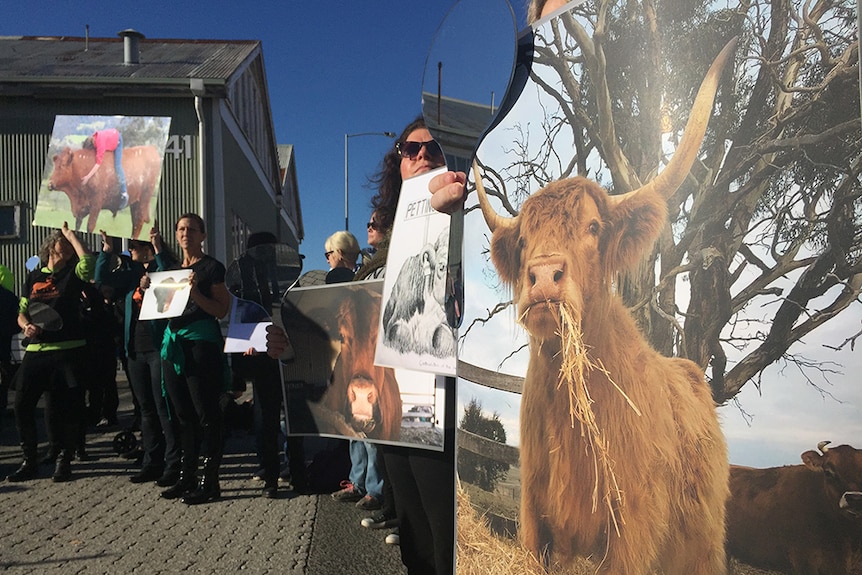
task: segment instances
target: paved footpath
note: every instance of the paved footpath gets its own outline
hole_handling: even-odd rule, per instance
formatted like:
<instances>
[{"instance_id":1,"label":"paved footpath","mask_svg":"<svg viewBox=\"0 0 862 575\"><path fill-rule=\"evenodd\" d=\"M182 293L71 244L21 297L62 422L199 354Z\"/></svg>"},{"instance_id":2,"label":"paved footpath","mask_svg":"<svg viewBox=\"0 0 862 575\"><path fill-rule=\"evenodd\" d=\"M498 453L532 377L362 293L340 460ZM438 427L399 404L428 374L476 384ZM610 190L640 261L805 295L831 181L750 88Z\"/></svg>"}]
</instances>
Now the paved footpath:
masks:
<instances>
[{"instance_id":1,"label":"paved footpath","mask_svg":"<svg viewBox=\"0 0 862 575\"><path fill-rule=\"evenodd\" d=\"M49 479L54 466L41 465L39 479L15 484L1 480L21 463L11 406L14 393L10 393L10 407L0 421L0 572L14 574L123 574L234 573L265 574L352 575L385 574L404 575L398 549L383 542L387 531L365 529L358 523L366 514L351 504L334 502L328 495L298 495L281 489L277 500L260 498L261 483L250 480L256 468L253 436L247 431L232 431L227 440L221 478L222 497L219 501L195 507L157 497L161 489L153 484L131 484L127 478L137 470L135 463L115 455L111 442L120 428L88 434L90 461L73 463L73 481L55 484ZM118 377L121 396L120 426L131 423L130 397L125 380Z\"/></svg>"}]
</instances>

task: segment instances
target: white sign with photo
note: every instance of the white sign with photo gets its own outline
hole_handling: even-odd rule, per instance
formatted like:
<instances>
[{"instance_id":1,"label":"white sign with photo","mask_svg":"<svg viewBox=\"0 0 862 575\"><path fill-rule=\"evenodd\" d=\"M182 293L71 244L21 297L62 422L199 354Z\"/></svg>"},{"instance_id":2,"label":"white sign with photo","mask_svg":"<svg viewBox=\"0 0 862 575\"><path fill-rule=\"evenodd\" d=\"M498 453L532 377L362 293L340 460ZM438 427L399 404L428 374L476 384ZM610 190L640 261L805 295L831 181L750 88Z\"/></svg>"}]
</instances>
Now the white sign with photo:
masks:
<instances>
[{"instance_id":1,"label":"white sign with photo","mask_svg":"<svg viewBox=\"0 0 862 575\"><path fill-rule=\"evenodd\" d=\"M144 293L139 320L163 319L181 316L190 296L189 277L193 270L189 269L149 273L150 281L150 286Z\"/></svg>"},{"instance_id":2,"label":"white sign with photo","mask_svg":"<svg viewBox=\"0 0 862 575\"><path fill-rule=\"evenodd\" d=\"M449 235L450 216L436 211L430 205L429 181L438 174L445 172L446 168L442 167L404 181L396 211L387 262L387 273L384 281L381 320L375 359L375 364L445 375L454 375L456 366L456 331L447 322L445 303L448 294L452 291L448 285Z\"/></svg>"}]
</instances>

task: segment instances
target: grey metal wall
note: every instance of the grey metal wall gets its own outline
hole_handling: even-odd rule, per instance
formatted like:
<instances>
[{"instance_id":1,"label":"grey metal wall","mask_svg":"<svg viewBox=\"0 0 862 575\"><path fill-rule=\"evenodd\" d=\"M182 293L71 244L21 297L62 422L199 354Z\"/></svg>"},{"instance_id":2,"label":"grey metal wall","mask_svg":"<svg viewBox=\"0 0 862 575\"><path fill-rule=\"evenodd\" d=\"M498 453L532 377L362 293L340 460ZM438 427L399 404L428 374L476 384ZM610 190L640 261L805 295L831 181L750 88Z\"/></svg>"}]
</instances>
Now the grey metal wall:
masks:
<instances>
[{"instance_id":1,"label":"grey metal wall","mask_svg":"<svg viewBox=\"0 0 862 575\"><path fill-rule=\"evenodd\" d=\"M163 237L175 254L179 255L175 244L173 230L175 222L183 214L189 212L200 213L199 205L198 148L198 135L171 135L171 138L177 137L181 142L182 149L180 154L166 153L164 158L156 216ZM144 226L145 235L149 233L149 228L154 222Z\"/></svg>"},{"instance_id":2,"label":"grey metal wall","mask_svg":"<svg viewBox=\"0 0 862 575\"><path fill-rule=\"evenodd\" d=\"M20 202L22 211L21 224L21 238L12 240L0 240L0 264L6 265L15 275L16 283L16 290L20 290L26 275L25 261L31 256L36 254L40 243L50 230L42 227L34 227L29 224L32 220L50 136L45 134L0 134L0 200Z\"/></svg>"}]
</instances>

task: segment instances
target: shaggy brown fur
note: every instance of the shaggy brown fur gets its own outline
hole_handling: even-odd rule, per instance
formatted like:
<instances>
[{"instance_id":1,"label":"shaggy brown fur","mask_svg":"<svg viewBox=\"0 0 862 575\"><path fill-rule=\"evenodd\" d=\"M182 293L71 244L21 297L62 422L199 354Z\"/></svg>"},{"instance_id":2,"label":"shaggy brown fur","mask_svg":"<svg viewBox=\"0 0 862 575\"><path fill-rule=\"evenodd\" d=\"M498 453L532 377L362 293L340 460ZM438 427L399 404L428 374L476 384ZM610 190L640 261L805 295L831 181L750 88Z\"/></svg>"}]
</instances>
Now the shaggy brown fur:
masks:
<instances>
[{"instance_id":1,"label":"shaggy brown fur","mask_svg":"<svg viewBox=\"0 0 862 575\"><path fill-rule=\"evenodd\" d=\"M492 231L491 258L502 280L512 286L519 319L530 336L530 357L522 397L520 450L522 486L520 532L523 545L547 565L553 552L562 560L591 555L605 574L645 575L660 567L665 575L724 575L725 503L728 496L728 466L726 448L709 388L700 368L688 360L664 357L651 348L612 289L611 276L635 264L653 244L665 223L666 198L674 192L689 170L706 127L717 77L733 46L729 45L716 60L698 97L678 153L660 177L637 191L614 198L592 181L580 177L554 182L525 200L516 218L504 220L492 212L478 175L477 186L484 216ZM581 360L564 364L566 354L579 353Z\"/></svg>"}]
</instances>

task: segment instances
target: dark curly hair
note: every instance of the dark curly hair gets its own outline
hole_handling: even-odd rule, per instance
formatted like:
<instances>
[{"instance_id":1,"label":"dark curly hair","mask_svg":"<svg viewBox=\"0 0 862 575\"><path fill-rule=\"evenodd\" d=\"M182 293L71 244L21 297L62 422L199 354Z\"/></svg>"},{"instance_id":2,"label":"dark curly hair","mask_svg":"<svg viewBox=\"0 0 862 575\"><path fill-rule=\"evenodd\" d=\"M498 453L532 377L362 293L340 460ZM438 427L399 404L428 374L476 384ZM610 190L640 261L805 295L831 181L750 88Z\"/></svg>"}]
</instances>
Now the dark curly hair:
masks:
<instances>
[{"instance_id":1,"label":"dark curly hair","mask_svg":"<svg viewBox=\"0 0 862 575\"><path fill-rule=\"evenodd\" d=\"M384 232L388 232L392 225L402 183L400 168L401 158L394 144L384 157L378 172L370 178L371 182L376 185L378 190L371 200L371 205L377 215L378 222L383 226ZM405 141L411 132L418 129L427 128L423 117L419 116L405 127L395 144Z\"/></svg>"}]
</instances>

